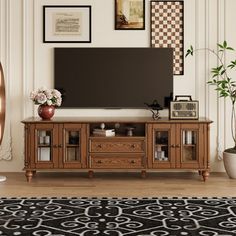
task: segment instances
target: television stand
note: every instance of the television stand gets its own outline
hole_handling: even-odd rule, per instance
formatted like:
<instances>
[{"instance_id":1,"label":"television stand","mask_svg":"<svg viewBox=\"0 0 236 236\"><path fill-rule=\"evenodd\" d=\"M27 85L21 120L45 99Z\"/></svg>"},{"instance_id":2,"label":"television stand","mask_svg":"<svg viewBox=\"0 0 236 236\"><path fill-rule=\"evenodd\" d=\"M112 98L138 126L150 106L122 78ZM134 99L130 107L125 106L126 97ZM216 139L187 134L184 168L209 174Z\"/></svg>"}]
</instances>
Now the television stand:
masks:
<instances>
[{"instance_id":1,"label":"television stand","mask_svg":"<svg viewBox=\"0 0 236 236\"><path fill-rule=\"evenodd\" d=\"M78 118L68 117L63 118L58 117L51 120L42 120L38 118L30 118L22 121L25 126L25 169L27 181L30 182L37 171L48 170L64 170L66 169L87 170L91 179L95 170L109 170L116 169L123 170L128 169L140 171L144 179L148 170L166 169L190 169L198 171L205 182L209 175L209 126L211 121L205 118L197 120L170 120L167 118L162 118L158 120L154 120L148 117L141 117L137 118L127 117L114 118L102 117L82 117ZM105 123L105 129L114 129L115 135L110 133L108 136L95 134L94 130L100 128L101 123ZM132 133L128 132L130 127L132 127Z\"/></svg>"}]
</instances>

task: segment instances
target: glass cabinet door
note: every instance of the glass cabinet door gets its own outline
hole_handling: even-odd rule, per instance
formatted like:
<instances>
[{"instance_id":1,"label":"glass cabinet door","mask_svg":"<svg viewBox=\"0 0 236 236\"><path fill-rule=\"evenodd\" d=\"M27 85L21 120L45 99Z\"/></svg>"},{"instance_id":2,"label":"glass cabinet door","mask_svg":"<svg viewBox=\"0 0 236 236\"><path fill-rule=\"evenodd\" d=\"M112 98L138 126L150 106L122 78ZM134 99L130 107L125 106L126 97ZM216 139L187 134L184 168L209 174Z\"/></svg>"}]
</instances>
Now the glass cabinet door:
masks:
<instances>
[{"instance_id":1,"label":"glass cabinet door","mask_svg":"<svg viewBox=\"0 0 236 236\"><path fill-rule=\"evenodd\" d=\"M170 124L157 124L153 126L153 154L152 167L155 168L170 168L174 167L175 163L175 161L174 148L172 148L174 141L175 133L174 126Z\"/></svg>"},{"instance_id":2,"label":"glass cabinet door","mask_svg":"<svg viewBox=\"0 0 236 236\"><path fill-rule=\"evenodd\" d=\"M86 166L86 159L85 159L87 154L86 143L86 134L87 130L85 124L65 124L60 126L61 133L63 133L62 138L62 140L58 142L62 144L63 148L60 148L62 156L61 162L62 168L81 168L85 166ZM80 138L83 136L83 139Z\"/></svg>"},{"instance_id":3,"label":"glass cabinet door","mask_svg":"<svg viewBox=\"0 0 236 236\"><path fill-rule=\"evenodd\" d=\"M169 144L168 131L159 131L159 130L155 132L155 144L154 157L154 161L168 162L169 160Z\"/></svg>"},{"instance_id":4,"label":"glass cabinet door","mask_svg":"<svg viewBox=\"0 0 236 236\"><path fill-rule=\"evenodd\" d=\"M197 161L198 153L197 154L198 148L198 131L196 130L186 129L182 129L182 153L181 158L182 156L182 162L193 162Z\"/></svg>"},{"instance_id":5,"label":"glass cabinet door","mask_svg":"<svg viewBox=\"0 0 236 236\"><path fill-rule=\"evenodd\" d=\"M37 129L36 133L37 139L37 155L36 162L51 162L52 160L52 143L53 135L52 130L44 129Z\"/></svg>"},{"instance_id":6,"label":"glass cabinet door","mask_svg":"<svg viewBox=\"0 0 236 236\"><path fill-rule=\"evenodd\" d=\"M80 129L76 130L72 130L66 129L65 136L65 146L66 144L64 160L66 162L80 162L81 160L81 152L80 147L81 149L80 140Z\"/></svg>"}]
</instances>

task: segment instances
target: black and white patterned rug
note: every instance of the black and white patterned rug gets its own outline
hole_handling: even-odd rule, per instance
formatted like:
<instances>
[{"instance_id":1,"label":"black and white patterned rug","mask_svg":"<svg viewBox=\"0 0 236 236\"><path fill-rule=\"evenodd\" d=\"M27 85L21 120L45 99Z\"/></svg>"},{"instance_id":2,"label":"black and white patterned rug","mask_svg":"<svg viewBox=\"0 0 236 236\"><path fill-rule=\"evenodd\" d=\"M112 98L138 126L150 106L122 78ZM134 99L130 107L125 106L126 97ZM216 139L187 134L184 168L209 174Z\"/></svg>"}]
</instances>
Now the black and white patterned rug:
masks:
<instances>
[{"instance_id":1,"label":"black and white patterned rug","mask_svg":"<svg viewBox=\"0 0 236 236\"><path fill-rule=\"evenodd\" d=\"M168 235L175 236L197 235L198 236L231 236L236 235L236 198L136 198L53 198L0 198L0 236L12 236L17 235L32 236L72 236L76 235L85 236L90 236L94 235L103 236L164 236Z\"/></svg>"}]
</instances>

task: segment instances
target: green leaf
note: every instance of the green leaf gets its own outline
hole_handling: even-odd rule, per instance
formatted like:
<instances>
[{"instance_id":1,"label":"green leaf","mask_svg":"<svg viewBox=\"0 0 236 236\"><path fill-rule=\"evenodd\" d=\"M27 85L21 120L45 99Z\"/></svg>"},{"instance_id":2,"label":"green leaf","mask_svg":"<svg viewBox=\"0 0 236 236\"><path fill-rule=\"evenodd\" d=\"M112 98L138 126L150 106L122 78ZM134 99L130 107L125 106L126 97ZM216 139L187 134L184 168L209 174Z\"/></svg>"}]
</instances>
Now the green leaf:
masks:
<instances>
[{"instance_id":1,"label":"green leaf","mask_svg":"<svg viewBox=\"0 0 236 236\"><path fill-rule=\"evenodd\" d=\"M218 46L219 47L223 49L224 49L223 45L219 44L217 44Z\"/></svg>"},{"instance_id":2,"label":"green leaf","mask_svg":"<svg viewBox=\"0 0 236 236\"><path fill-rule=\"evenodd\" d=\"M226 69L225 69L221 71L221 75L223 75L226 71Z\"/></svg>"},{"instance_id":3,"label":"green leaf","mask_svg":"<svg viewBox=\"0 0 236 236\"><path fill-rule=\"evenodd\" d=\"M225 48L228 50L230 50L234 51L234 48L230 47Z\"/></svg>"},{"instance_id":4,"label":"green leaf","mask_svg":"<svg viewBox=\"0 0 236 236\"><path fill-rule=\"evenodd\" d=\"M236 65L236 59L235 61L231 61L231 62L227 67L231 69L235 67Z\"/></svg>"},{"instance_id":5,"label":"green leaf","mask_svg":"<svg viewBox=\"0 0 236 236\"><path fill-rule=\"evenodd\" d=\"M188 49L187 52L185 56L186 57L190 55L191 53L190 49L189 51Z\"/></svg>"},{"instance_id":6,"label":"green leaf","mask_svg":"<svg viewBox=\"0 0 236 236\"><path fill-rule=\"evenodd\" d=\"M227 42L225 40L223 43L223 46L226 50L227 46Z\"/></svg>"},{"instance_id":7,"label":"green leaf","mask_svg":"<svg viewBox=\"0 0 236 236\"><path fill-rule=\"evenodd\" d=\"M184 56L186 57L190 55L194 56L193 55L193 46L191 44L190 47L187 51L186 55Z\"/></svg>"}]
</instances>

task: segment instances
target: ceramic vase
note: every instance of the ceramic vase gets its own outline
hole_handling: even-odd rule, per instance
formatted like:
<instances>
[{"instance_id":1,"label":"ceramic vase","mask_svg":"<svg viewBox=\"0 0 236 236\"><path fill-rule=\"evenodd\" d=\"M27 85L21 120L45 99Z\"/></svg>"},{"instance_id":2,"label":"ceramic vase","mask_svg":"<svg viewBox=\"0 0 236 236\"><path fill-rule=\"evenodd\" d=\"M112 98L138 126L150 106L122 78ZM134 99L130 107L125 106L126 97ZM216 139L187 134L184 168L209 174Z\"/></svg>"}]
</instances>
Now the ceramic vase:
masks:
<instances>
[{"instance_id":1,"label":"ceramic vase","mask_svg":"<svg viewBox=\"0 0 236 236\"><path fill-rule=\"evenodd\" d=\"M223 152L223 158L224 164L226 171L227 175L228 173L229 178L236 179L236 155L235 153Z\"/></svg>"},{"instance_id":2,"label":"ceramic vase","mask_svg":"<svg viewBox=\"0 0 236 236\"><path fill-rule=\"evenodd\" d=\"M55 110L55 106L44 105L40 105L38 108L38 114L42 119L47 120L51 119L53 117Z\"/></svg>"}]
</instances>

